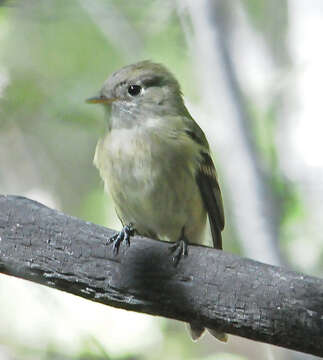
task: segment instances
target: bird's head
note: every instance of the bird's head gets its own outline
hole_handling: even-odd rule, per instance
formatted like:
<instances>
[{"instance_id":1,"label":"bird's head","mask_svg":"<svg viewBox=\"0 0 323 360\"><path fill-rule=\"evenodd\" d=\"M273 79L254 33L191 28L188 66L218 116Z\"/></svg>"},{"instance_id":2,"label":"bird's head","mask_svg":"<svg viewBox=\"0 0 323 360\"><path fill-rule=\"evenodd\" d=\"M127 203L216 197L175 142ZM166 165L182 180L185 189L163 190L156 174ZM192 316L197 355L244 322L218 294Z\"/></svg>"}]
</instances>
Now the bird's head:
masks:
<instances>
[{"instance_id":1,"label":"bird's head","mask_svg":"<svg viewBox=\"0 0 323 360\"><path fill-rule=\"evenodd\" d=\"M179 84L175 78L163 65L147 61L143 61L138 63L126 66L115 72L105 81L99 95L91 98L86 101L89 103L101 104L108 108L109 114L111 111L112 122L117 117L119 122L129 123L141 119L164 116L180 115L186 112Z\"/></svg>"}]
</instances>

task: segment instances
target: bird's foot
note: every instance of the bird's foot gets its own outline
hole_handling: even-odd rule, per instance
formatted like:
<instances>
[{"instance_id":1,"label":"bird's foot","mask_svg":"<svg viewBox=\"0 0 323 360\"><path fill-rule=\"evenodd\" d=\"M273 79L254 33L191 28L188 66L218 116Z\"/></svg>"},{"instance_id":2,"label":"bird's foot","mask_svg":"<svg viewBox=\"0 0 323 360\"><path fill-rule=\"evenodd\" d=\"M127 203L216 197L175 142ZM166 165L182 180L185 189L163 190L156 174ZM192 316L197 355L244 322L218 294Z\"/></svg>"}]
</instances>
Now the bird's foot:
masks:
<instances>
[{"instance_id":1,"label":"bird's foot","mask_svg":"<svg viewBox=\"0 0 323 360\"><path fill-rule=\"evenodd\" d=\"M131 224L128 225L124 226L122 230L109 238L107 241L107 245L113 244L113 251L114 255L118 255L120 244L121 246L122 241L125 241L129 248L130 244L130 237L134 235L135 230Z\"/></svg>"},{"instance_id":2,"label":"bird's foot","mask_svg":"<svg viewBox=\"0 0 323 360\"><path fill-rule=\"evenodd\" d=\"M174 266L176 267L180 261L182 257L186 257L188 254L188 241L184 234L184 229L183 227L182 232L180 238L177 240L175 244L170 247L170 251L174 254L172 258Z\"/></svg>"}]
</instances>

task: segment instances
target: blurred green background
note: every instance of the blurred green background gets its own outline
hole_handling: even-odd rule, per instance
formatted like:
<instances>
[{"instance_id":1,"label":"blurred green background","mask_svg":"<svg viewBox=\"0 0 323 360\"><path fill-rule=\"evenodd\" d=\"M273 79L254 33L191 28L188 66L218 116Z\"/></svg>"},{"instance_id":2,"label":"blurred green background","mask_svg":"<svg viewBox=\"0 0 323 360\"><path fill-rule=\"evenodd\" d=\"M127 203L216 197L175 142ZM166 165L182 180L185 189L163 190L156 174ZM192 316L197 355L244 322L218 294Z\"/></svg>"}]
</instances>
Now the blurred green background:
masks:
<instances>
[{"instance_id":1,"label":"blurred green background","mask_svg":"<svg viewBox=\"0 0 323 360\"><path fill-rule=\"evenodd\" d=\"M323 53L320 45L323 28L323 4L321 0L232 0L142 0L138 1L114 0L1 0L0 5L0 193L23 195L85 220L120 229L110 198L103 193L103 185L92 163L96 143L104 128L102 108L86 105L83 100L97 93L108 74L122 66L139 60L148 59L165 64L180 81L188 108L205 132L210 142L223 191L227 223L224 235L224 250L266 262L284 266L320 277L323 269L323 238L321 228L323 208L323 158L321 93ZM262 359L309 359L313 357L231 336L228 345L221 344L208 335L196 343L191 342L182 323L111 308L20 280L0 275L0 360L27 359L183 359L227 360Z\"/></svg>"}]
</instances>

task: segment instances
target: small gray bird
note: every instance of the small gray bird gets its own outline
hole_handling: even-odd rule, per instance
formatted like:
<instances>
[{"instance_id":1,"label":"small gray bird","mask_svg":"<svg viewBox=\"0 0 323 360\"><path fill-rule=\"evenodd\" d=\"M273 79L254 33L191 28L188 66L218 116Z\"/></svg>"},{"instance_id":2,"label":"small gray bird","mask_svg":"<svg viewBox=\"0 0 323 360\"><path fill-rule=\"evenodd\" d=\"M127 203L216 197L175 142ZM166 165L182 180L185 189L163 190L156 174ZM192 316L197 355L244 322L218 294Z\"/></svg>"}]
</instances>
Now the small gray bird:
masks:
<instances>
[{"instance_id":1,"label":"small gray bird","mask_svg":"<svg viewBox=\"0 0 323 360\"><path fill-rule=\"evenodd\" d=\"M221 232L224 227L224 214L221 194L214 165L210 155L209 145L203 132L191 116L184 104L179 84L172 74L164 66L148 61L144 61L126 66L115 72L104 83L99 96L88 99L87 102L103 104L106 111L107 129L105 136L97 143L94 161L107 188L113 199L117 214L123 225L123 229L107 241L114 245L114 252L117 253L122 240L130 245L130 238L135 232L143 236L175 242L172 248L174 254L173 259L175 267L182 257L188 254L188 243L202 244L208 215L214 247L222 250ZM203 325L190 324L190 332L193 340L199 339L204 330ZM220 341L227 341L227 335L219 331L208 329Z\"/></svg>"}]
</instances>

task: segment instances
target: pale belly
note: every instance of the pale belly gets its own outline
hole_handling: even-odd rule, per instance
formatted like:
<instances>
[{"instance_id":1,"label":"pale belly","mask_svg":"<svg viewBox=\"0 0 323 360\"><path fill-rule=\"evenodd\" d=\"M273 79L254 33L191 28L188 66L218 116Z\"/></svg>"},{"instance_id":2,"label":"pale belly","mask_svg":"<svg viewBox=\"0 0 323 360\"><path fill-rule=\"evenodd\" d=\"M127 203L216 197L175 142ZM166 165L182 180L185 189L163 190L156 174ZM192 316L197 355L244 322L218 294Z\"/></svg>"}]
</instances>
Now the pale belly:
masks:
<instances>
[{"instance_id":1,"label":"pale belly","mask_svg":"<svg viewBox=\"0 0 323 360\"><path fill-rule=\"evenodd\" d=\"M191 154L183 149L182 153L176 153L181 150L180 146L176 146L162 154L156 150L156 143L148 142L141 138L130 138L124 146L118 137L107 139L98 144L95 160L96 165L100 168L101 175L115 203L117 213L124 225L132 224L139 234L172 241L178 240L183 228L185 235L190 243L201 243L206 221L206 214L195 179L194 170L188 165L193 163L194 159L190 158Z\"/></svg>"}]
</instances>

